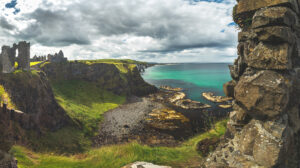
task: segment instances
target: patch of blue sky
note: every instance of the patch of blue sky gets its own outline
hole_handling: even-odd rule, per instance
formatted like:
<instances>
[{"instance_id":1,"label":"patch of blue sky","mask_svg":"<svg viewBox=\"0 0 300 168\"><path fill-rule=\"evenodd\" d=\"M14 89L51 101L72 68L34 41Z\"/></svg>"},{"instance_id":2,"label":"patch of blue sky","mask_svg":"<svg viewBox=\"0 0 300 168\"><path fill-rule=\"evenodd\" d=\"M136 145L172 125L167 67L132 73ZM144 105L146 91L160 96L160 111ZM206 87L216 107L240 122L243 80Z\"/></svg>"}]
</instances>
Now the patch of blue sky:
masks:
<instances>
[{"instance_id":1,"label":"patch of blue sky","mask_svg":"<svg viewBox=\"0 0 300 168\"><path fill-rule=\"evenodd\" d=\"M6 9L7 8L10 8L15 9L13 13L13 14L17 15L16 14L20 12L20 9L18 8L16 8L17 2L17 0L13 0L10 2L5 4Z\"/></svg>"},{"instance_id":2,"label":"patch of blue sky","mask_svg":"<svg viewBox=\"0 0 300 168\"><path fill-rule=\"evenodd\" d=\"M232 26L236 26L238 25L234 22L232 22L227 25L227 26L231 27Z\"/></svg>"}]
</instances>

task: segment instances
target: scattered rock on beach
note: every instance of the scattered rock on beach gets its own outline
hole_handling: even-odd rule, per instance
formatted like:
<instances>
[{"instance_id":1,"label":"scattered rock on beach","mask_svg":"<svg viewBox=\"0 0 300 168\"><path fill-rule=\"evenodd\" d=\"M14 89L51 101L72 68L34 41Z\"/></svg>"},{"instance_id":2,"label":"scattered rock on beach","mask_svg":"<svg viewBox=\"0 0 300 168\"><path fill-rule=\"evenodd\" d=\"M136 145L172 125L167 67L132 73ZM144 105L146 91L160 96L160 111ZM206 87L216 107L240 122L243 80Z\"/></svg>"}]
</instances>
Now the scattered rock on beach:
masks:
<instances>
[{"instance_id":1,"label":"scattered rock on beach","mask_svg":"<svg viewBox=\"0 0 300 168\"><path fill-rule=\"evenodd\" d=\"M207 104L201 103L202 102L195 101L188 99L181 99L183 100L179 100L174 103L174 105L178 106L184 109L201 109L210 108L211 106Z\"/></svg>"},{"instance_id":2,"label":"scattered rock on beach","mask_svg":"<svg viewBox=\"0 0 300 168\"><path fill-rule=\"evenodd\" d=\"M160 88L168 91L181 91L184 89L180 88L173 88L169 86L165 85L161 86L160 87Z\"/></svg>"},{"instance_id":3,"label":"scattered rock on beach","mask_svg":"<svg viewBox=\"0 0 300 168\"><path fill-rule=\"evenodd\" d=\"M123 167L121 168L172 168L168 166L163 166L155 165L151 163L145 162L136 162L131 164L130 164Z\"/></svg>"},{"instance_id":4,"label":"scattered rock on beach","mask_svg":"<svg viewBox=\"0 0 300 168\"><path fill-rule=\"evenodd\" d=\"M215 96L212 92L208 92L206 93L202 93L202 96L208 100L213 102L220 103L232 100L232 98L230 97L219 96Z\"/></svg>"}]
</instances>

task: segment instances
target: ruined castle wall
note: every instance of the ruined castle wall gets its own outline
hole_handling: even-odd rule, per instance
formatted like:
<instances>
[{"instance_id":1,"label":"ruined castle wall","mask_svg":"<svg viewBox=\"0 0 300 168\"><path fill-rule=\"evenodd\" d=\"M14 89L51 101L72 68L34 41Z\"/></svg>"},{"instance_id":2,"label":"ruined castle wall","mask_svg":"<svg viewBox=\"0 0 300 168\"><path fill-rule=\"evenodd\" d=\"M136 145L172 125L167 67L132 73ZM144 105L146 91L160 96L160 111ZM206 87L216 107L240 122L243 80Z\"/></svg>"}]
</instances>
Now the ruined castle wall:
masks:
<instances>
[{"instance_id":1,"label":"ruined castle wall","mask_svg":"<svg viewBox=\"0 0 300 168\"><path fill-rule=\"evenodd\" d=\"M24 41L20 42L19 41L18 48L18 69L23 69L21 70L29 71L30 69L30 43L28 43Z\"/></svg>"},{"instance_id":2,"label":"ruined castle wall","mask_svg":"<svg viewBox=\"0 0 300 168\"><path fill-rule=\"evenodd\" d=\"M225 166L230 167L260 167L300 168L300 64L300 45L299 2L296 0L239 0L237 5L234 9L233 16L236 23L240 26L241 30L238 36L238 57L230 69L233 80L224 85L225 93L235 98L233 112L231 112L228 124L228 142L221 144L218 149L207 158L205 165L209 167Z\"/></svg>"},{"instance_id":3,"label":"ruined castle wall","mask_svg":"<svg viewBox=\"0 0 300 168\"><path fill-rule=\"evenodd\" d=\"M2 72L5 73L10 73L14 71L14 61L13 63L10 61L15 59L15 52L12 47L11 49L9 46L4 46L2 47L1 60Z\"/></svg>"}]
</instances>

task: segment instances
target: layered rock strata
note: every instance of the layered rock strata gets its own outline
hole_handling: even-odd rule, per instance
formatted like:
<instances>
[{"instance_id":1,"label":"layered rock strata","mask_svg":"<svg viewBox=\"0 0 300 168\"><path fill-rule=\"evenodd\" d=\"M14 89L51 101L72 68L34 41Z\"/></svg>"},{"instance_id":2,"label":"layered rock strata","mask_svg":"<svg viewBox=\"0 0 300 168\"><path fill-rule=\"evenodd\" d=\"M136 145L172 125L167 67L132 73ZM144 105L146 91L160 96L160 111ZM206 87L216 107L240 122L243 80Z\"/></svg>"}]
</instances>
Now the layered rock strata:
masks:
<instances>
[{"instance_id":1,"label":"layered rock strata","mask_svg":"<svg viewBox=\"0 0 300 168\"><path fill-rule=\"evenodd\" d=\"M238 57L233 66L229 66L233 80L224 85L224 89L227 96L234 96L234 101L233 112L230 113L230 119L228 123L227 141L220 144L216 151L211 154L204 163L205 167L236 167L240 168L251 167L269 167L292 168L300 167L300 52L299 1L295 0L239 0L237 5L234 9L234 19L240 27L242 31L238 34Z\"/></svg>"}]
</instances>

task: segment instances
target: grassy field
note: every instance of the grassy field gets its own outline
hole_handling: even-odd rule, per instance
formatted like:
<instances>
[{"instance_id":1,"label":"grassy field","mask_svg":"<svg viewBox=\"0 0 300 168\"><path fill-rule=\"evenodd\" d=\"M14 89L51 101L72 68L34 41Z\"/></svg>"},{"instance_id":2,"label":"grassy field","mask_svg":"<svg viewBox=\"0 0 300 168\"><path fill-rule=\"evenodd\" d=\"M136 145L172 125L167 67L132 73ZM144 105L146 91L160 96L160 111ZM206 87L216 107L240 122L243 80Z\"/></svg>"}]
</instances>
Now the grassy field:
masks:
<instances>
[{"instance_id":1,"label":"grassy field","mask_svg":"<svg viewBox=\"0 0 300 168\"><path fill-rule=\"evenodd\" d=\"M14 146L11 151L18 160L19 166L21 168L94 168L119 168L127 164L137 161L145 161L157 164L168 165L175 167L181 167L182 165L197 164L201 159L201 155L196 150L197 143L202 140L207 138L220 137L226 132L226 120L215 123L215 128L207 132L194 137L188 140L178 147L173 148L167 147L151 147L135 143L131 143L120 145L116 145L104 147L97 149L92 149L84 153L70 156L64 156L47 153L35 153L21 146Z\"/></svg>"}]
</instances>

